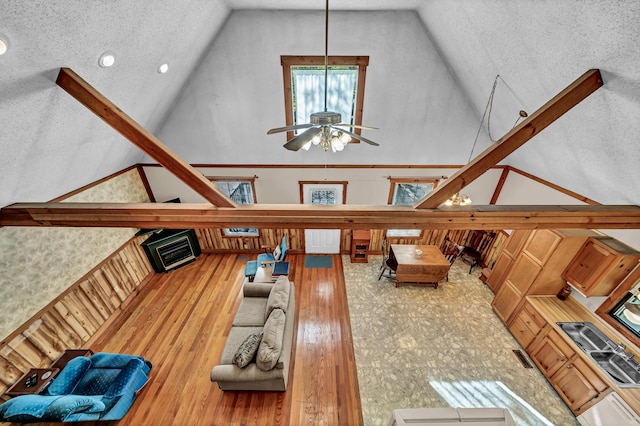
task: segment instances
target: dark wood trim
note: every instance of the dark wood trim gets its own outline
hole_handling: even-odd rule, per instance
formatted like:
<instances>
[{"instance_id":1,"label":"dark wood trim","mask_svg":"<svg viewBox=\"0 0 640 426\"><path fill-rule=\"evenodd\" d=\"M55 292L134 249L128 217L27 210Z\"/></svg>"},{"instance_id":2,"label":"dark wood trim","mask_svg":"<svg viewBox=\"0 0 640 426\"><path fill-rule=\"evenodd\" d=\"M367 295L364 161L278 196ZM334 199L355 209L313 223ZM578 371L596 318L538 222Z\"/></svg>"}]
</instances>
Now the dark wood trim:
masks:
<instances>
[{"instance_id":1,"label":"dark wood trim","mask_svg":"<svg viewBox=\"0 0 640 426\"><path fill-rule=\"evenodd\" d=\"M497 201L505 183L509 172L511 170L507 167L503 168L502 172L490 201L491 206L492 205L496 204Z\"/></svg>"},{"instance_id":2,"label":"dark wood trim","mask_svg":"<svg viewBox=\"0 0 640 426\"><path fill-rule=\"evenodd\" d=\"M537 205L515 206L497 205L471 206L435 209L414 209L410 206L341 205L325 206L283 204L263 204L243 205L236 208L215 208L207 204L145 203L132 204L114 203L66 203L18 203L0 209L0 226L53 226L163 228L217 228L240 227L308 229L386 229L390 227L397 229L565 229L573 228L600 229L640 229L640 206L628 205L595 206L585 205Z\"/></svg>"},{"instance_id":3,"label":"dark wood trim","mask_svg":"<svg viewBox=\"0 0 640 426\"><path fill-rule=\"evenodd\" d=\"M610 310L614 308L626 295L629 290L640 280L640 265L638 265L608 297L597 309L595 313L603 319L607 323L635 345L640 347L640 339L623 327L608 314Z\"/></svg>"},{"instance_id":4,"label":"dark wood trim","mask_svg":"<svg viewBox=\"0 0 640 426\"><path fill-rule=\"evenodd\" d=\"M226 207L235 207L235 204L219 191L204 176L174 153L156 137L130 117L82 78L69 68L61 68L57 78L56 84L147 154L154 159L206 200L215 206Z\"/></svg>"},{"instance_id":5,"label":"dark wood trim","mask_svg":"<svg viewBox=\"0 0 640 426\"><path fill-rule=\"evenodd\" d=\"M347 195L347 191L348 181L326 181L318 180L316 181L298 181L299 185L299 196L300 204L304 204L304 185L308 184L313 185L329 184L332 185L343 185L342 198L342 204L346 204Z\"/></svg>"},{"instance_id":6,"label":"dark wood trim","mask_svg":"<svg viewBox=\"0 0 640 426\"><path fill-rule=\"evenodd\" d=\"M557 191L577 199L587 204L592 205L600 205L602 204L572 191L550 182L531 174L507 165L508 170L509 170L522 175L528 178L551 188Z\"/></svg>"},{"instance_id":7,"label":"dark wood trim","mask_svg":"<svg viewBox=\"0 0 640 426\"><path fill-rule=\"evenodd\" d=\"M392 205L393 195L396 183L433 183L433 187L432 191L436 189L441 178L442 180L447 178L444 176L440 178L432 177L423 178L417 177L404 177L396 178L389 176L390 185L387 204Z\"/></svg>"},{"instance_id":8,"label":"dark wood trim","mask_svg":"<svg viewBox=\"0 0 640 426\"><path fill-rule=\"evenodd\" d=\"M154 195L149 182L145 173L143 167L138 164L134 166L137 168L137 169L142 182L146 192L151 202L156 202L155 195Z\"/></svg>"},{"instance_id":9,"label":"dark wood trim","mask_svg":"<svg viewBox=\"0 0 640 426\"><path fill-rule=\"evenodd\" d=\"M309 168L346 169L350 168L359 169L383 169L387 168L394 169L458 169L464 165L432 165L380 164L326 164L321 164L192 164L193 167L204 168L263 168L267 169L274 168L303 168L301 169ZM162 167L162 165L153 163L138 163L143 167ZM503 168L507 166L496 166L493 168Z\"/></svg>"},{"instance_id":10,"label":"dark wood trim","mask_svg":"<svg viewBox=\"0 0 640 426\"><path fill-rule=\"evenodd\" d=\"M326 57L322 56L299 55L297 56L281 55L281 63L283 70L283 77L285 112L285 126L293 125L292 89L291 66L324 66ZM362 125L362 121L364 98L366 75L366 71L369 61L369 56L328 56L328 66L358 66L358 79L357 83L355 105L354 124ZM287 141L294 137L294 131L286 132ZM361 135L361 129L352 129L353 133ZM356 139L352 139L351 143L359 143L360 141Z\"/></svg>"},{"instance_id":11,"label":"dark wood trim","mask_svg":"<svg viewBox=\"0 0 640 426\"><path fill-rule=\"evenodd\" d=\"M497 164L548 126L603 85L603 81L599 69L591 69L585 73L518 125L453 175L441 186L429 194L422 200L415 204L415 208L422 209L437 208L453 195Z\"/></svg>"}]
</instances>

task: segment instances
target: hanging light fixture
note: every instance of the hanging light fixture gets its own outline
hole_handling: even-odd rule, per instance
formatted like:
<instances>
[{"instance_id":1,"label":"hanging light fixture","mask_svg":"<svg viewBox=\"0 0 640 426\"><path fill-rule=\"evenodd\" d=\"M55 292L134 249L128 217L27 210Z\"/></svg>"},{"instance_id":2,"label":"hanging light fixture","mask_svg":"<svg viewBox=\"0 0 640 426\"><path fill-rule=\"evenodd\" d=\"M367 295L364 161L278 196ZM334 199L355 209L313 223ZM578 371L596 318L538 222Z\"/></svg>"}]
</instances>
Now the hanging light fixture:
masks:
<instances>
[{"instance_id":1,"label":"hanging light fixture","mask_svg":"<svg viewBox=\"0 0 640 426\"><path fill-rule=\"evenodd\" d=\"M498 79L502 79L498 74L494 81L493 86L478 129L467 163L468 164L470 163L485 117L487 117L487 130L489 137L492 142L498 142L491 137L490 124L490 119L495 91ZM468 195L457 192L444 203L447 206L463 206L471 204L472 201ZM527 112L523 110L520 110L517 118L513 126L514 128L522 118L527 118L528 116Z\"/></svg>"}]
</instances>

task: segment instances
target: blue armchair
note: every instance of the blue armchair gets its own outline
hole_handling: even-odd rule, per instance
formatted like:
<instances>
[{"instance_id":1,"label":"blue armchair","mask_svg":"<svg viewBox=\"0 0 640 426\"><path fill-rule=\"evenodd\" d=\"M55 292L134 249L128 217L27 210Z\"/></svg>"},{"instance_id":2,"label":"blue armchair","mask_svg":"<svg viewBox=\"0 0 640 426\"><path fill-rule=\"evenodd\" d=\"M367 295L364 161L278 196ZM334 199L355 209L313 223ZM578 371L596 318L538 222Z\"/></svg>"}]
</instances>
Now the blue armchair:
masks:
<instances>
[{"instance_id":1,"label":"blue armchair","mask_svg":"<svg viewBox=\"0 0 640 426\"><path fill-rule=\"evenodd\" d=\"M258 266L263 266L277 262L281 262L285 261L288 250L287 240L287 236L285 234L282 238L281 243L275 249L273 253L265 253L259 254L257 260Z\"/></svg>"},{"instance_id":2,"label":"blue armchair","mask_svg":"<svg viewBox=\"0 0 640 426\"><path fill-rule=\"evenodd\" d=\"M120 354L100 353L94 354L91 358L79 357L72 359L41 394L18 396L0 405L0 421L24 423L43 422L66 422L119 420L125 415L136 397L138 392L147 382L152 363L138 356Z\"/></svg>"}]
</instances>

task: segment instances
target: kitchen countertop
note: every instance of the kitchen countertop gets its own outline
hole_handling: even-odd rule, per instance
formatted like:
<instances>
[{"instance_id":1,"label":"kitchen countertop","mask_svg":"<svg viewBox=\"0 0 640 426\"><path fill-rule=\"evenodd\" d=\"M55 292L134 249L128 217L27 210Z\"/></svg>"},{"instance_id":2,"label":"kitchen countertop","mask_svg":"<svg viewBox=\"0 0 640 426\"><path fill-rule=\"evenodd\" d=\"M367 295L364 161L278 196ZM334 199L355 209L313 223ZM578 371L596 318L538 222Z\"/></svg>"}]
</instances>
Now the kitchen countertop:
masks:
<instances>
[{"instance_id":1,"label":"kitchen countertop","mask_svg":"<svg viewBox=\"0 0 640 426\"><path fill-rule=\"evenodd\" d=\"M608 325L597 316L589 311L579 303L570 297L563 301L554 296L528 296L527 300L531 305L561 336L565 337L566 335L555 322L591 322L610 339L617 343L622 342L627 346L626 352L633 352L635 359L640 359L640 354L629 341L610 328ZM640 388L619 388L572 340L567 337L565 340L575 348L575 352L596 371L607 384L640 415Z\"/></svg>"}]
</instances>

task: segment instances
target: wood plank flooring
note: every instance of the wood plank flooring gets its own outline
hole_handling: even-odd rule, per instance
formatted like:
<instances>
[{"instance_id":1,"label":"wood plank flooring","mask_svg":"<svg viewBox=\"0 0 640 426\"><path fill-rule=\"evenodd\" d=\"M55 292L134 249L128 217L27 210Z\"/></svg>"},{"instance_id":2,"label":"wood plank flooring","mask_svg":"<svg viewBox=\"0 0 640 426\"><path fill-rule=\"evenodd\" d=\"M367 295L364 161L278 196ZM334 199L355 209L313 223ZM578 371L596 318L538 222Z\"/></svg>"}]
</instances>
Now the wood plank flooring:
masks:
<instances>
[{"instance_id":1,"label":"wood plank flooring","mask_svg":"<svg viewBox=\"0 0 640 426\"><path fill-rule=\"evenodd\" d=\"M235 312L240 302L245 260L234 254L220 255L205 254L194 263L167 274L158 274L147 284L138 297L91 347L95 351L101 351L137 354L151 360L153 364L149 382L123 420L116 424L130 425L360 425L363 421L341 256L332 255L333 267L329 269L304 269L304 255L289 255L291 270L290 278L296 285L296 311L297 319L293 362L287 392L222 392L209 378L210 370L218 361Z\"/></svg>"}]
</instances>

